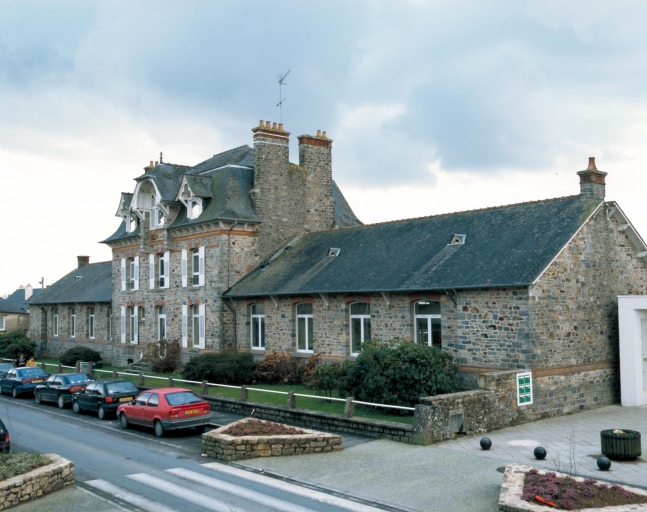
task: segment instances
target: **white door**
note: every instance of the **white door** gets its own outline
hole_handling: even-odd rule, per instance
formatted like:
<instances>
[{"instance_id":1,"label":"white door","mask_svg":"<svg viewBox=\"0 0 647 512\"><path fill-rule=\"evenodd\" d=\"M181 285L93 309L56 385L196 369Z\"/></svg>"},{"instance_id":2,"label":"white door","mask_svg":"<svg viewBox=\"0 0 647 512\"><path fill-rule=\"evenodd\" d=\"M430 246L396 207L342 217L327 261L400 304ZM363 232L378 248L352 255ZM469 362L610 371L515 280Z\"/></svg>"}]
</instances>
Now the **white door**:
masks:
<instances>
[{"instance_id":1,"label":"white door","mask_svg":"<svg viewBox=\"0 0 647 512\"><path fill-rule=\"evenodd\" d=\"M642 351L642 365L643 373L642 371L643 381L643 389L647 390L647 318L643 318L641 321L641 329Z\"/></svg>"}]
</instances>

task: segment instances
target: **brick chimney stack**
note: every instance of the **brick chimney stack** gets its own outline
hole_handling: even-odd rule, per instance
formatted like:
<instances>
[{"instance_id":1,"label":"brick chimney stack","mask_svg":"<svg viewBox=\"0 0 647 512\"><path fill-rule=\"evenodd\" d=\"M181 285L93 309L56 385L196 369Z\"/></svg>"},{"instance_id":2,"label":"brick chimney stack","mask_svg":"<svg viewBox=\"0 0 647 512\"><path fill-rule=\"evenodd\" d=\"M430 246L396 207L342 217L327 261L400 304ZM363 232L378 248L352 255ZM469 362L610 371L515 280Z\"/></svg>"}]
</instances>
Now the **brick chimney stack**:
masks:
<instances>
[{"instance_id":1,"label":"brick chimney stack","mask_svg":"<svg viewBox=\"0 0 647 512\"><path fill-rule=\"evenodd\" d=\"M327 137L326 131L317 130L317 136L303 135L298 137L299 145L299 165L305 170L306 188L306 231L316 231L334 228L334 201L332 195L332 162L331 157L333 141Z\"/></svg>"},{"instance_id":2,"label":"brick chimney stack","mask_svg":"<svg viewBox=\"0 0 647 512\"><path fill-rule=\"evenodd\" d=\"M91 256L77 256L78 265L78 269L79 268L89 265L90 257Z\"/></svg>"},{"instance_id":3,"label":"brick chimney stack","mask_svg":"<svg viewBox=\"0 0 647 512\"><path fill-rule=\"evenodd\" d=\"M595 157L589 157L589 164L587 169L577 173L580 177L580 196L593 200L603 201L605 197L605 178L607 174L606 172L600 171L596 168Z\"/></svg>"}]
</instances>

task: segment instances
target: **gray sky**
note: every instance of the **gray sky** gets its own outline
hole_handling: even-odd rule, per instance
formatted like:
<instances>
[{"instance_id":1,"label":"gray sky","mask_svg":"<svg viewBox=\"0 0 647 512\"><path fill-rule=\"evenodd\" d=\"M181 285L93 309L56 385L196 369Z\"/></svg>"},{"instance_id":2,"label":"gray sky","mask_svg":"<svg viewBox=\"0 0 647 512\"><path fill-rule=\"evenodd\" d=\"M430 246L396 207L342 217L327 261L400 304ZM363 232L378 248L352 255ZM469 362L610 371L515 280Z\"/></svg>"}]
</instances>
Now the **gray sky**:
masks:
<instances>
[{"instance_id":1,"label":"gray sky","mask_svg":"<svg viewBox=\"0 0 647 512\"><path fill-rule=\"evenodd\" d=\"M617 200L639 231L647 236L647 145L647 3L631 1L534 2L336 1L321 2L213 1L98 2L2 0L0 9L0 200L4 213L0 281L0 295L45 276L47 285L73 269L78 254L89 254L93 262L110 259L110 249L97 243L116 230L119 192L134 190L133 178L163 150L165 161L193 165L220 151L252 142L250 129L261 119L279 121L277 76L291 69L284 92L283 122L292 135L292 161L297 161L296 136L322 129L333 139L333 174L356 213L365 223L500 205L579 193L577 171L586 168L588 156L596 156L598 168L607 172L607 200Z\"/></svg>"}]
</instances>

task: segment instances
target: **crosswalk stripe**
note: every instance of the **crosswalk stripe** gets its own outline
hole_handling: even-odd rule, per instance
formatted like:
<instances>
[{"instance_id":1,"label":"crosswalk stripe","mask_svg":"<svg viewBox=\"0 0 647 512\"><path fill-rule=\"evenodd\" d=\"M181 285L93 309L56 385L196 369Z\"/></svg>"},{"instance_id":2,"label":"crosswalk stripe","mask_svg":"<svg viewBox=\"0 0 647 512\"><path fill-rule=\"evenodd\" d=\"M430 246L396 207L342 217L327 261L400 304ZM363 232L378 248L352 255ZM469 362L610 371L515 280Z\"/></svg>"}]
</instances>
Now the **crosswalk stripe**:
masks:
<instances>
[{"instance_id":1,"label":"crosswalk stripe","mask_svg":"<svg viewBox=\"0 0 647 512\"><path fill-rule=\"evenodd\" d=\"M373 507L321 492L257 474L220 463L206 463L203 467L231 475L294 494L354 512L375 512L381 510Z\"/></svg>"},{"instance_id":2,"label":"crosswalk stripe","mask_svg":"<svg viewBox=\"0 0 647 512\"><path fill-rule=\"evenodd\" d=\"M272 497L259 492L247 489L243 487L214 478L192 471L180 468L175 469L170 469L166 471L180 477L232 494L236 495L248 500L253 501L278 510L286 512L312 512L312 509L297 505L281 499Z\"/></svg>"},{"instance_id":3,"label":"crosswalk stripe","mask_svg":"<svg viewBox=\"0 0 647 512\"><path fill-rule=\"evenodd\" d=\"M162 479L143 473L138 474L128 475L128 477L139 482L180 498L186 501L191 502L206 509L218 512L226 512L241 511L244 510L227 503L220 500L202 495Z\"/></svg>"},{"instance_id":4,"label":"crosswalk stripe","mask_svg":"<svg viewBox=\"0 0 647 512\"><path fill-rule=\"evenodd\" d=\"M100 480L95 480L87 481L84 483L109 494L125 502L136 506L149 512L176 512L175 510L150 500L121 488L106 481L98 479Z\"/></svg>"}]
</instances>

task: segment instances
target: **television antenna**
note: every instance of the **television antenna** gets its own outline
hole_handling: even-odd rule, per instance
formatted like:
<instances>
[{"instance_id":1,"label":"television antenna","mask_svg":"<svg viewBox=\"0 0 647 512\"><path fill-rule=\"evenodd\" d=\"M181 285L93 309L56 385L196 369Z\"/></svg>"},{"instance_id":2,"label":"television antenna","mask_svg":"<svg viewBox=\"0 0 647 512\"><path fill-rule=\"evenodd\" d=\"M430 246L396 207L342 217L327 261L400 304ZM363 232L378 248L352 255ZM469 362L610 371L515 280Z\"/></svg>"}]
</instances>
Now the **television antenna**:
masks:
<instances>
[{"instance_id":1,"label":"television antenna","mask_svg":"<svg viewBox=\"0 0 647 512\"><path fill-rule=\"evenodd\" d=\"M287 84L285 81L285 79L288 75L290 73L290 69L289 71L282 75L279 75L278 79L279 89L279 102L276 106L280 108L280 120L281 124L283 123L282 116L282 106L283 102L287 99L282 97L282 86Z\"/></svg>"}]
</instances>

